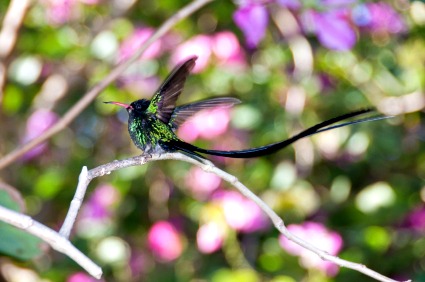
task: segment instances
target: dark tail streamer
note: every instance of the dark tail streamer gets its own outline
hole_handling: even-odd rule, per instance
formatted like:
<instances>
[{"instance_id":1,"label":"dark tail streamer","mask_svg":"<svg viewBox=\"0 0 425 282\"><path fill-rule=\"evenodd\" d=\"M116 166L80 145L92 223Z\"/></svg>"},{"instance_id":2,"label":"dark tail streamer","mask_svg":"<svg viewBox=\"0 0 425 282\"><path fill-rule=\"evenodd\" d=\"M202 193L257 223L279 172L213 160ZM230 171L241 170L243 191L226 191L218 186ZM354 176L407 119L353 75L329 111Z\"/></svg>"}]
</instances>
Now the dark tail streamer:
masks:
<instances>
[{"instance_id":1,"label":"dark tail streamer","mask_svg":"<svg viewBox=\"0 0 425 282\"><path fill-rule=\"evenodd\" d=\"M322 132L354 124L391 118L391 116L376 116L360 119L339 124L334 124L351 118L373 112L375 109L367 108L339 116L325 121L311 127L288 139L275 143L251 149L227 151L213 150L204 149L190 144L183 141L173 141L171 145L176 149L180 150L189 154L195 152L212 155L233 158L251 158L258 157L274 153L282 149L303 138Z\"/></svg>"}]
</instances>

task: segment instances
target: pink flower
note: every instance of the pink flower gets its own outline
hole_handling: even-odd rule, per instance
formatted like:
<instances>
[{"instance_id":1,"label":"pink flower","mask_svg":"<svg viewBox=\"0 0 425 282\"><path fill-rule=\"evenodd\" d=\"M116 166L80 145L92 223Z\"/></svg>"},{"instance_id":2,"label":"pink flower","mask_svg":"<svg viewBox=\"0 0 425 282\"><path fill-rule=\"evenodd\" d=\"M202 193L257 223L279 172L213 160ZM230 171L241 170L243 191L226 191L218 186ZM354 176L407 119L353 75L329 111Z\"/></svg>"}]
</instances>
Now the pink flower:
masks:
<instances>
[{"instance_id":1,"label":"pink flower","mask_svg":"<svg viewBox=\"0 0 425 282\"><path fill-rule=\"evenodd\" d=\"M169 262L174 260L180 256L183 250L183 244L180 235L176 229L169 222L163 221L159 221L154 224L151 228L148 233L148 244L154 255L160 260L165 262Z\"/></svg>"},{"instance_id":2,"label":"pink flower","mask_svg":"<svg viewBox=\"0 0 425 282\"><path fill-rule=\"evenodd\" d=\"M141 93L143 97L145 94L150 95L157 89L158 83L158 78L152 75L148 76L141 71L143 66L139 67L135 66L128 69L118 78L118 85L127 89L127 91ZM118 52L117 61L120 62L127 60L150 38L154 31L152 28L139 27L135 29L132 35L124 40L121 45ZM156 58L162 53L163 45L162 40L156 40L143 54L140 58L140 60L147 60Z\"/></svg>"},{"instance_id":3,"label":"pink flower","mask_svg":"<svg viewBox=\"0 0 425 282\"><path fill-rule=\"evenodd\" d=\"M59 119L57 115L49 110L39 109L32 114L28 119L26 126L26 130L23 139L23 143L26 143L35 138L39 136L53 125ZM33 149L28 152L24 155L24 159L28 160L33 158L43 153L47 147L47 142L43 142L43 143L37 146Z\"/></svg>"},{"instance_id":4,"label":"pink flower","mask_svg":"<svg viewBox=\"0 0 425 282\"><path fill-rule=\"evenodd\" d=\"M268 23L268 14L266 9L263 5L255 3L245 3L235 11L233 15L233 19L238 27L241 29L244 34L248 48L256 48L265 35L266 30Z\"/></svg>"},{"instance_id":5,"label":"pink flower","mask_svg":"<svg viewBox=\"0 0 425 282\"><path fill-rule=\"evenodd\" d=\"M208 197L214 190L218 189L221 183L221 178L220 178L214 174L206 172L198 167L193 167L187 175L186 180L186 184L197 199L204 199Z\"/></svg>"},{"instance_id":6,"label":"pink flower","mask_svg":"<svg viewBox=\"0 0 425 282\"><path fill-rule=\"evenodd\" d=\"M44 2L46 7L47 19L53 24L58 25L63 24L67 22L71 19L73 7L74 9L76 2L76 0L47 0Z\"/></svg>"},{"instance_id":7,"label":"pink flower","mask_svg":"<svg viewBox=\"0 0 425 282\"><path fill-rule=\"evenodd\" d=\"M269 226L269 221L262 211L255 203L241 195L240 193L232 191L223 191L214 195L214 201L219 203L223 210L226 221L232 228L238 231L249 233L265 229Z\"/></svg>"},{"instance_id":8,"label":"pink flower","mask_svg":"<svg viewBox=\"0 0 425 282\"><path fill-rule=\"evenodd\" d=\"M189 142L196 140L197 138L212 139L222 134L227 130L230 120L230 116L229 109L217 108L218 109L206 110L202 111L198 113L181 126L179 130L179 135L184 139Z\"/></svg>"},{"instance_id":9,"label":"pink flower","mask_svg":"<svg viewBox=\"0 0 425 282\"><path fill-rule=\"evenodd\" d=\"M231 32L227 31L223 31L218 33L214 35L213 40L213 46L212 48L215 55L220 63L225 64L233 63L240 64L245 64L244 55L238 40L236 36Z\"/></svg>"},{"instance_id":10,"label":"pink flower","mask_svg":"<svg viewBox=\"0 0 425 282\"><path fill-rule=\"evenodd\" d=\"M104 184L97 187L84 206L82 212L81 219L88 219L101 220L109 218L111 214L111 210L114 205L120 200L120 195L117 189L110 185Z\"/></svg>"},{"instance_id":11,"label":"pink flower","mask_svg":"<svg viewBox=\"0 0 425 282\"><path fill-rule=\"evenodd\" d=\"M221 248L225 236L225 232L224 228L215 222L210 222L204 225L203 225L198 229L197 236L197 241L198 249L203 253L211 253L216 251Z\"/></svg>"},{"instance_id":12,"label":"pink flower","mask_svg":"<svg viewBox=\"0 0 425 282\"><path fill-rule=\"evenodd\" d=\"M150 38L154 31L152 28L136 28L132 35L125 39L122 43L119 49L118 56L118 63L128 59L130 57ZM161 50L162 44L160 40L156 40L144 53L140 59L152 59L157 57L161 54Z\"/></svg>"},{"instance_id":13,"label":"pink flower","mask_svg":"<svg viewBox=\"0 0 425 282\"><path fill-rule=\"evenodd\" d=\"M99 282L104 281L103 279L101 280L96 279L93 277L83 272L78 272L71 275L67 278L67 282Z\"/></svg>"},{"instance_id":14,"label":"pink flower","mask_svg":"<svg viewBox=\"0 0 425 282\"><path fill-rule=\"evenodd\" d=\"M384 2L379 2L377 3L369 3L365 4L370 14L370 21L365 26L375 33L390 33L395 34L404 31L405 25L402 19L398 13L388 4Z\"/></svg>"},{"instance_id":15,"label":"pink flower","mask_svg":"<svg viewBox=\"0 0 425 282\"><path fill-rule=\"evenodd\" d=\"M131 92L138 93L142 96L148 95L151 96L153 92L157 90L159 83L160 85L160 80L155 76L146 77L142 73L138 72L130 73L127 71L119 77L117 83L119 87L124 88Z\"/></svg>"},{"instance_id":16,"label":"pink flower","mask_svg":"<svg viewBox=\"0 0 425 282\"><path fill-rule=\"evenodd\" d=\"M332 255L337 255L342 247L342 238L338 233L329 230L321 224L313 222L306 222L300 225L294 224L288 226L288 230L293 234L307 241L317 247L327 252ZM315 254L308 250L288 240L282 235L280 235L279 240L280 245L289 253L299 256L301 265L306 268L316 268L326 273L327 275L332 276L336 275L338 271L338 266L332 263L323 260Z\"/></svg>"},{"instance_id":17,"label":"pink flower","mask_svg":"<svg viewBox=\"0 0 425 282\"><path fill-rule=\"evenodd\" d=\"M196 73L200 72L205 69L208 64L211 55L212 41L210 37L205 35L198 35L179 45L174 51L171 57L170 63L174 66L195 55L198 56L195 67L194 66L193 72Z\"/></svg>"}]
</instances>

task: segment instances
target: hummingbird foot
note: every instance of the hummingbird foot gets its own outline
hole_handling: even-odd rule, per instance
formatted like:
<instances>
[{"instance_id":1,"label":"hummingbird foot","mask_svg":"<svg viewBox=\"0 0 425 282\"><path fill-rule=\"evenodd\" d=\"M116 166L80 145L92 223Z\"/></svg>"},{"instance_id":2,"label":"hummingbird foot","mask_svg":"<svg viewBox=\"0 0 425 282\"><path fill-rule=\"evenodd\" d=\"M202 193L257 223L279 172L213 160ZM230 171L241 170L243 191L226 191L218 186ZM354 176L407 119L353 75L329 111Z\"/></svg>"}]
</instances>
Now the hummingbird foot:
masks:
<instances>
[{"instance_id":1,"label":"hummingbird foot","mask_svg":"<svg viewBox=\"0 0 425 282\"><path fill-rule=\"evenodd\" d=\"M147 160L152 159L153 158L153 154L149 153L151 152L146 152L146 151L140 156L142 156Z\"/></svg>"}]
</instances>

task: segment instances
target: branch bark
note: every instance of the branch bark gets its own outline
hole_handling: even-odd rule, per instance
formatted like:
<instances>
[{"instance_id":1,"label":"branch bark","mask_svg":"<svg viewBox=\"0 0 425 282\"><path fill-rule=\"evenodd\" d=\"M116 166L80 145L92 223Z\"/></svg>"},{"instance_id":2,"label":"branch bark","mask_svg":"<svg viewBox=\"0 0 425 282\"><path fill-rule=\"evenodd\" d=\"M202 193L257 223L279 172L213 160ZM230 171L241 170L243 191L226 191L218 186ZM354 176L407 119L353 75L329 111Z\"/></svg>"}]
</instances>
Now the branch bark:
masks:
<instances>
[{"instance_id":1,"label":"branch bark","mask_svg":"<svg viewBox=\"0 0 425 282\"><path fill-rule=\"evenodd\" d=\"M67 238L72 230L77 215L82 203L88 185L94 178L109 174L113 171L132 166L143 165L151 161L168 160L177 160L187 162L197 166L208 172L215 174L230 184L246 197L256 203L271 220L278 231L288 239L319 256L322 259L336 264L342 267L353 269L379 281L386 282L398 282L375 271L370 269L364 265L344 260L336 256L331 255L325 251L294 235L287 229L283 220L263 201L234 176L218 168L212 163L208 161L202 163L183 154L177 153L154 154L148 157L143 155L138 156L118 161L114 161L89 170L84 166L82 170L76 192L65 220L61 228L60 233L63 237Z\"/></svg>"},{"instance_id":2,"label":"branch bark","mask_svg":"<svg viewBox=\"0 0 425 282\"><path fill-rule=\"evenodd\" d=\"M4 86L6 81L7 65L7 60L14 48L18 35L18 33L31 2L30 0L12 0L9 5L5 15L0 33L0 97L0 104L1 106L4 94Z\"/></svg>"},{"instance_id":3,"label":"branch bark","mask_svg":"<svg viewBox=\"0 0 425 282\"><path fill-rule=\"evenodd\" d=\"M16 160L24 154L39 144L45 141L55 134L61 131L75 119L110 83L117 79L119 75L140 57L151 44L164 35L174 26L183 19L187 17L208 3L213 0L196 0L181 9L159 27L155 33L146 41L134 55L127 60L116 66L107 76L84 95L73 107L69 109L59 121L41 135L25 144L15 149L0 159L0 170L4 168Z\"/></svg>"},{"instance_id":4,"label":"branch bark","mask_svg":"<svg viewBox=\"0 0 425 282\"><path fill-rule=\"evenodd\" d=\"M38 237L50 245L54 249L66 255L75 261L91 275L99 279L102 275L102 269L70 243L68 239L62 236L55 231L44 225L34 220L28 216L0 206L0 220L4 221L14 226Z\"/></svg>"}]
</instances>

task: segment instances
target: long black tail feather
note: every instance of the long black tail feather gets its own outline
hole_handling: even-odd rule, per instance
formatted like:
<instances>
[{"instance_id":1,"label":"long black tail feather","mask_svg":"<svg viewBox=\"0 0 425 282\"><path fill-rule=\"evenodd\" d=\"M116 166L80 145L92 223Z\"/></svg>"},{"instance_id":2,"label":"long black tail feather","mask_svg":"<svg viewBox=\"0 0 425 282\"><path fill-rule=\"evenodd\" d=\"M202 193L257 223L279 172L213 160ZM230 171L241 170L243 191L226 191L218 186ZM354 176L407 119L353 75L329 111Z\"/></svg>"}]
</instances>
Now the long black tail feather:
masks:
<instances>
[{"instance_id":1,"label":"long black tail feather","mask_svg":"<svg viewBox=\"0 0 425 282\"><path fill-rule=\"evenodd\" d=\"M318 133L354 124L391 118L391 116L381 116L379 115L338 124L334 124L344 120L369 113L373 112L375 109L367 108L339 116L325 121L311 127L286 140L256 148L241 150L225 151L204 149L190 144L183 141L173 141L170 145L174 148L190 154L195 152L212 155L233 158L249 158L258 157L270 154L280 150L301 139Z\"/></svg>"}]
</instances>

